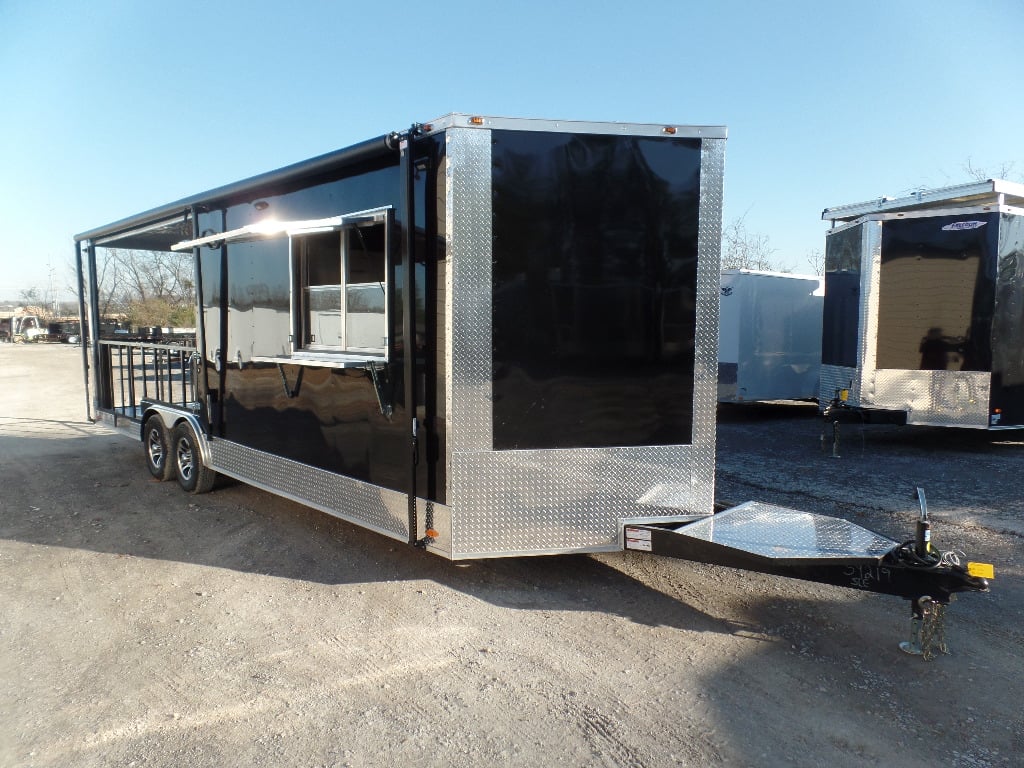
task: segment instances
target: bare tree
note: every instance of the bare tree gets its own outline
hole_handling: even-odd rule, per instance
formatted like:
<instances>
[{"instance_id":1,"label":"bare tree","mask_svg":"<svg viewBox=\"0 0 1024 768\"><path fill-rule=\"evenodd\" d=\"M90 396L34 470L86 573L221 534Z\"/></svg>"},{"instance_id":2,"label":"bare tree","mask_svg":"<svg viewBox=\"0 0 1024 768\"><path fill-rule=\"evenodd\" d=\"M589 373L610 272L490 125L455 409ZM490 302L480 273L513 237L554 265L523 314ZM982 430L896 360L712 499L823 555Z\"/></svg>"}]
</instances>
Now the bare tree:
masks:
<instances>
[{"instance_id":1,"label":"bare tree","mask_svg":"<svg viewBox=\"0 0 1024 768\"><path fill-rule=\"evenodd\" d=\"M20 291L20 298L23 303L28 304L38 304L42 302L42 295L40 290L36 287L32 287Z\"/></svg>"},{"instance_id":2,"label":"bare tree","mask_svg":"<svg viewBox=\"0 0 1024 768\"><path fill-rule=\"evenodd\" d=\"M823 250L819 248L814 248L807 251L805 255L805 260L810 269L810 274L816 275L820 276L824 274L824 263L825 259Z\"/></svg>"},{"instance_id":3,"label":"bare tree","mask_svg":"<svg viewBox=\"0 0 1024 768\"><path fill-rule=\"evenodd\" d=\"M989 179L998 179L1024 181L1024 173L1017 172L1017 163L1013 161L1004 161L992 168L988 168L975 165L969 156L966 161L961 165L961 169L972 179L976 181L985 181Z\"/></svg>"},{"instance_id":4,"label":"bare tree","mask_svg":"<svg viewBox=\"0 0 1024 768\"><path fill-rule=\"evenodd\" d=\"M194 324L194 302L191 253L110 249L97 252L98 309L101 316L121 315L133 325L146 326L177 326Z\"/></svg>"},{"instance_id":5,"label":"bare tree","mask_svg":"<svg viewBox=\"0 0 1024 768\"><path fill-rule=\"evenodd\" d=\"M748 231L744 215L735 219L725 226L723 231L722 254L722 269L744 269L768 271L777 271L781 268L773 257L775 249L771 247L768 235Z\"/></svg>"},{"instance_id":6,"label":"bare tree","mask_svg":"<svg viewBox=\"0 0 1024 768\"><path fill-rule=\"evenodd\" d=\"M36 287L30 287L19 292L19 299L27 312L45 317L49 314L48 309L44 300L42 291Z\"/></svg>"}]
</instances>

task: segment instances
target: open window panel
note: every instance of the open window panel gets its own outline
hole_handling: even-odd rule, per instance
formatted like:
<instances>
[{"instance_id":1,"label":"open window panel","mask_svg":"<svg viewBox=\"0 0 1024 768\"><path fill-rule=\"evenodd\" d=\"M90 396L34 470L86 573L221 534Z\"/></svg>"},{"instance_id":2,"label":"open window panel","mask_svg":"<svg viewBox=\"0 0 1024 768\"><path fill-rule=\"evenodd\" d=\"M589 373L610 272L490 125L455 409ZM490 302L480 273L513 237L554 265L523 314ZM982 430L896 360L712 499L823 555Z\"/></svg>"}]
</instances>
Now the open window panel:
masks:
<instances>
[{"instance_id":1,"label":"open window panel","mask_svg":"<svg viewBox=\"0 0 1024 768\"><path fill-rule=\"evenodd\" d=\"M302 364L338 368L361 367L388 359L389 298L393 290L389 276L393 271L393 210L390 206L323 219L262 223L180 244L176 247L207 245L215 247L222 242L238 242L287 236L291 279L290 322L291 350L287 356L253 356L254 361Z\"/></svg>"},{"instance_id":2,"label":"open window panel","mask_svg":"<svg viewBox=\"0 0 1024 768\"><path fill-rule=\"evenodd\" d=\"M388 347L388 281L391 241L391 208L346 218L336 225L294 231L289 235L293 284L292 322L293 326L293 354L297 357L330 354L364 356L386 360Z\"/></svg>"},{"instance_id":3,"label":"open window panel","mask_svg":"<svg viewBox=\"0 0 1024 768\"><path fill-rule=\"evenodd\" d=\"M292 292L291 301L291 355L279 357L253 356L254 361L306 363L329 367L358 367L388 359L389 297L391 293L388 276L393 272L393 207L386 206L320 219L286 221L266 220L225 232L174 243L170 249L178 251L206 246L216 248L223 244L288 237Z\"/></svg>"}]
</instances>

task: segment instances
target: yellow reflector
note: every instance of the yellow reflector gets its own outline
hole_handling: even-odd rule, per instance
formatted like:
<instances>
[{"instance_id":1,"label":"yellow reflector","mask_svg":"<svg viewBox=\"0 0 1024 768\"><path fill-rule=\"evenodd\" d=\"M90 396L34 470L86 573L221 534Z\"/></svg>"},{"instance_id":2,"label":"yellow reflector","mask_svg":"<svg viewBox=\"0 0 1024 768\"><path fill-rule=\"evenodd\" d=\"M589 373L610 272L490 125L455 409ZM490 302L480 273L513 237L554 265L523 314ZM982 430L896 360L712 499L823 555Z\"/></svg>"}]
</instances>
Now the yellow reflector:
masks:
<instances>
[{"instance_id":1,"label":"yellow reflector","mask_svg":"<svg viewBox=\"0 0 1024 768\"><path fill-rule=\"evenodd\" d=\"M990 579L994 579L994 569L993 564L985 563L967 562L967 571L970 576L974 577Z\"/></svg>"},{"instance_id":2,"label":"yellow reflector","mask_svg":"<svg viewBox=\"0 0 1024 768\"><path fill-rule=\"evenodd\" d=\"M479 126L484 125L484 118L479 116L470 117L468 121L470 125L474 125Z\"/></svg>"},{"instance_id":3,"label":"yellow reflector","mask_svg":"<svg viewBox=\"0 0 1024 768\"><path fill-rule=\"evenodd\" d=\"M841 389L839 395L841 402L847 402L849 395L849 389Z\"/></svg>"},{"instance_id":4,"label":"yellow reflector","mask_svg":"<svg viewBox=\"0 0 1024 768\"><path fill-rule=\"evenodd\" d=\"M438 531L434 529L427 529L425 532L426 536L436 539L439 535Z\"/></svg>"},{"instance_id":5,"label":"yellow reflector","mask_svg":"<svg viewBox=\"0 0 1024 768\"><path fill-rule=\"evenodd\" d=\"M667 126L662 129L664 134L671 135L676 135L677 129L673 126Z\"/></svg>"}]
</instances>

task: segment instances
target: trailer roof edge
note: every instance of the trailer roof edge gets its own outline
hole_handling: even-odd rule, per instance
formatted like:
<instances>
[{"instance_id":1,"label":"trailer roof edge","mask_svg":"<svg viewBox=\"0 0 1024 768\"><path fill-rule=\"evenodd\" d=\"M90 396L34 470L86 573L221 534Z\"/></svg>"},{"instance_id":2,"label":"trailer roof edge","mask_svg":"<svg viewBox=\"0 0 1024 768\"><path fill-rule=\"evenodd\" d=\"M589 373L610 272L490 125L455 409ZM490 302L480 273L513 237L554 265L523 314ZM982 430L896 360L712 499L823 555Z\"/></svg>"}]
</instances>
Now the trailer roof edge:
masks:
<instances>
[{"instance_id":1,"label":"trailer roof edge","mask_svg":"<svg viewBox=\"0 0 1024 768\"><path fill-rule=\"evenodd\" d=\"M378 137L274 170L260 174L175 201L75 235L74 240L79 242L117 234L162 219L169 219L185 213L191 208L238 196L246 192L270 185L279 184L344 166L385 156L392 152L397 153L397 145L392 142L394 134L385 134Z\"/></svg>"},{"instance_id":2,"label":"trailer roof edge","mask_svg":"<svg viewBox=\"0 0 1024 768\"><path fill-rule=\"evenodd\" d=\"M525 130L602 134L634 135L688 138L726 139L728 131L725 125L696 125L680 123L640 123L604 121L557 120L549 119L493 116L465 113L450 113L423 124L427 132L437 132L450 128Z\"/></svg>"},{"instance_id":3,"label":"trailer roof edge","mask_svg":"<svg viewBox=\"0 0 1024 768\"><path fill-rule=\"evenodd\" d=\"M983 181L930 189L922 189L910 195L897 198L883 197L868 201L825 208L820 218L826 221L849 221L863 215L891 211L936 208L953 204L960 206L965 204L982 205L988 203L1024 206L1024 184L998 179L990 179Z\"/></svg>"}]
</instances>

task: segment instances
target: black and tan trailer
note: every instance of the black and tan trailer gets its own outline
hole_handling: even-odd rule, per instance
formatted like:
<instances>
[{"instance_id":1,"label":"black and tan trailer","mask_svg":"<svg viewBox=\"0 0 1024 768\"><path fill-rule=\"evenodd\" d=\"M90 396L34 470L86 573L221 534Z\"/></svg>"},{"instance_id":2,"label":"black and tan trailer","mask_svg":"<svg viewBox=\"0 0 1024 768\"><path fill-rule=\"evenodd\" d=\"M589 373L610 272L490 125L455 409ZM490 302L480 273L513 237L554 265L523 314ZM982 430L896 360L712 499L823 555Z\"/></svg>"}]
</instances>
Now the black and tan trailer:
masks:
<instances>
[{"instance_id":1,"label":"black and tan trailer","mask_svg":"<svg viewBox=\"0 0 1024 768\"><path fill-rule=\"evenodd\" d=\"M452 560L622 550L679 556L945 603L954 591L986 589L986 581L927 551L915 562L899 544L841 520L751 502L715 515L714 482L719 270L725 131L722 127L539 121L455 114L148 211L76 236L86 316L98 328L99 267L110 249L190 254L194 261L197 331L190 345L91 336L87 357L93 416L141 438L150 472L194 492L210 490L217 474L227 475Z\"/></svg>"},{"instance_id":2,"label":"black and tan trailer","mask_svg":"<svg viewBox=\"0 0 1024 768\"><path fill-rule=\"evenodd\" d=\"M823 407L831 403L829 415L861 421L995 430L1024 428L1024 185L1000 180L990 180L824 209L821 217L833 224L826 237L826 266L821 377Z\"/></svg>"}]
</instances>

